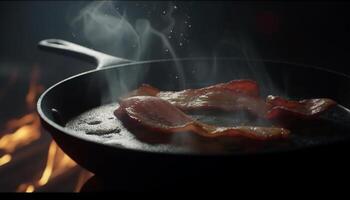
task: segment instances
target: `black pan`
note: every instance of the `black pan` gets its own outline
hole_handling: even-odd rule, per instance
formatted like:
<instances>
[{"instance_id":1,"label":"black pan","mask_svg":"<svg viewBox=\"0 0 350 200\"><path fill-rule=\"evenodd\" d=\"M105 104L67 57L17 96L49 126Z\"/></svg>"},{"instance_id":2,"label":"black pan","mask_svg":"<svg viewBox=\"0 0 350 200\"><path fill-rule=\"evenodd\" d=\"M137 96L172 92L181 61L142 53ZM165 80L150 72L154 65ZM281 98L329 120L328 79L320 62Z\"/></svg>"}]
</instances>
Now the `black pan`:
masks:
<instances>
[{"instance_id":1,"label":"black pan","mask_svg":"<svg viewBox=\"0 0 350 200\"><path fill-rule=\"evenodd\" d=\"M97 174L105 175L130 173L137 174L168 174L170 169L172 174L206 174L210 172L225 175L252 161L264 166L275 159L281 159L281 166L301 158L310 158L314 162L316 158L322 158L319 162L325 162L341 152L347 151L350 137L350 116L348 110L344 107L350 107L348 91L350 91L350 77L339 73L315 67L276 61L262 60L249 60L241 58L193 58L161 60L135 62L110 56L69 42L55 39L40 41L39 46L45 49L57 51L63 53L71 53L97 61L97 69L85 72L66 79L54 85L45 91L38 100L37 108L44 128L49 132L60 147L74 160L80 165ZM187 88L197 88L228 81L234 79L252 79L258 81L263 96L270 94L279 95L293 99L326 97L334 99L341 105L325 114L321 119L291 130L293 136L287 141L278 141L266 144L255 144L250 148L245 145L229 145L224 141L210 141L194 138L180 138L181 148L176 148L172 145L148 144L132 137L136 134L127 130L113 115L118 97L136 88L143 83L148 83L162 90L179 90ZM197 113L192 115L208 123L228 125L245 121L246 117L229 114L217 113ZM247 123L256 124L268 123L249 119ZM196 147L192 149L182 148L192 145Z\"/></svg>"}]
</instances>

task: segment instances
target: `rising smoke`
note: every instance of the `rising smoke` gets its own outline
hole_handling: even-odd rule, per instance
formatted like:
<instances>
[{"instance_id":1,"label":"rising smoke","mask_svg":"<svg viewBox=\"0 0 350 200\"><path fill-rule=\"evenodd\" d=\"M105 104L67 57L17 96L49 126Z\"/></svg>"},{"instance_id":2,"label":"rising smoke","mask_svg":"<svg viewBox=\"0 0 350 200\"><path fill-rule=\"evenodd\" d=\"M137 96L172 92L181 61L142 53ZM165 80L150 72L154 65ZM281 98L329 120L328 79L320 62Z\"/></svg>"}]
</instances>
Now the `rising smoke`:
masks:
<instances>
[{"instance_id":1,"label":"rising smoke","mask_svg":"<svg viewBox=\"0 0 350 200\"><path fill-rule=\"evenodd\" d=\"M76 34L81 36L91 44L95 48L103 50L116 56L133 60L146 60L150 59L150 47L155 45L160 47L170 54L171 58L176 58L176 54L169 42L167 36L173 28L175 24L175 20L172 16L173 10L173 6L169 6L169 10L164 10L165 15L162 15L159 19L163 20L165 24L161 31L159 31L152 27L152 23L145 16L144 18L128 19L127 11L125 10L121 11L118 6L118 2L110 1L95 1L89 3L79 11L70 24L73 30Z\"/></svg>"},{"instance_id":2,"label":"rising smoke","mask_svg":"<svg viewBox=\"0 0 350 200\"><path fill-rule=\"evenodd\" d=\"M231 57L240 58L246 60L245 66L237 67L237 76L251 74L259 82L271 90L275 90L268 74L265 73L265 67L262 62L253 61L261 59L259 54L254 45L254 41L248 35L237 30L228 34L223 34L217 38L212 38L210 49L204 49L209 46L203 46L200 41L193 42L189 43L188 35L192 26L190 22L189 9L180 15L176 15L180 10L185 10L185 6L181 7L173 2L166 2L162 7L160 2L137 3L137 2L128 3L126 7L122 2L108 1L94 1L87 4L77 12L70 24L73 31L87 41L94 48L116 56L138 61L155 59L168 58L177 59L177 50L183 56L188 57L208 55L214 58L213 62L198 61L193 65L203 65L202 69L196 72L194 79L197 81L205 81L209 76L214 80L220 80L220 74L218 69L222 63L216 58L225 57ZM181 86L186 86L183 67L180 62L175 62L176 68ZM134 77L137 81L144 72L135 73ZM211 30L211 27L205 27L206 22L202 22L203 30ZM209 16L203 18L204 21L211 18L210 14ZM213 24L213 30L220 27ZM209 33L202 32L204 35Z\"/></svg>"},{"instance_id":3,"label":"rising smoke","mask_svg":"<svg viewBox=\"0 0 350 200\"><path fill-rule=\"evenodd\" d=\"M192 56L203 55L202 52L210 52L208 55L214 58L211 60L197 60L191 63L191 67L195 66L196 71L189 75L193 82L202 83L214 83L222 82L222 76L233 79L248 75L269 88L273 88L270 80L261 62L255 62L253 61L261 58L248 35L240 34L233 35L229 34L224 37L216 38L212 38L212 43L217 44L211 49L203 49L200 44L192 43L189 46L188 30L193 28L193 24L190 23L190 17L186 15L180 20L174 16L178 6L170 1L165 9L158 9L156 3L150 2L145 15L136 17L134 12L121 9L117 2L109 1L97 1L89 3L82 8L73 19L70 25L74 33L80 36L88 42L92 47L113 55L131 60L139 61L160 58L152 56L152 51L161 52L169 56L168 58L177 59L177 52L174 50L182 50L182 55ZM134 89L137 85L132 86L124 81L135 83L143 79L147 72L145 67L129 71L124 75L122 71L116 76L113 74L107 74L107 80L115 84L110 84L105 89L106 93L102 99L102 103L110 103L110 99L115 100L118 96L117 91L125 92ZM184 67L180 62L175 61L177 79L181 88L187 88L184 75ZM242 62L223 62L218 58L222 56L240 58L247 61L242 65L235 65ZM180 139L176 134L173 140L189 141L187 135ZM225 71L221 67L228 70L227 65L232 66L229 73L225 74ZM153 12L157 15L154 21L150 20ZM171 80L165 80L164 85ZM202 26L207 25L204 20ZM233 75L231 78L226 75ZM188 48L183 48L186 44ZM119 90L115 88L118 85ZM173 48L175 44L177 48Z\"/></svg>"},{"instance_id":4,"label":"rising smoke","mask_svg":"<svg viewBox=\"0 0 350 200\"><path fill-rule=\"evenodd\" d=\"M161 10L158 14L162 17L158 17L157 20L163 22L163 26L158 27L160 31L156 30L147 16L129 17L127 11L121 9L117 2L111 1L95 1L89 3L83 7L73 19L70 24L75 35L79 35L89 43L92 47L118 57L125 58L134 61L142 61L152 59L152 52L161 52L168 55L166 56L175 60L174 64L179 77L183 77L183 70L181 64L176 60L177 56L171 44L167 35L171 33L176 22L173 17L174 5L170 2L167 9ZM106 77L110 83L117 83L122 87L122 91L127 91L133 87L122 80L127 76L130 82L136 82L143 79L147 72L145 68L141 68L132 72L132 76L129 74L119 74L122 78L109 73ZM116 99L118 95L116 93L117 89L113 86L116 84L109 84L109 88L105 88L109 93L103 96L109 97L103 102L107 102L109 98ZM184 82L179 80L181 86Z\"/></svg>"}]
</instances>

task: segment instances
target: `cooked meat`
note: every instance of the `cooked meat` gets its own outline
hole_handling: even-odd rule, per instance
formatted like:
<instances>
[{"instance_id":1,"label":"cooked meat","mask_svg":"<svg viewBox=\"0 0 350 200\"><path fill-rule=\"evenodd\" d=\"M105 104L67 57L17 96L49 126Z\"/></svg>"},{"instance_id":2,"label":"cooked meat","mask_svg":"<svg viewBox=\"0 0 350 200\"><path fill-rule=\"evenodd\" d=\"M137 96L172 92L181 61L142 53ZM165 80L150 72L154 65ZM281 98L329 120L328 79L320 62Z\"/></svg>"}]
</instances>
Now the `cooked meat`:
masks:
<instances>
[{"instance_id":1,"label":"cooked meat","mask_svg":"<svg viewBox=\"0 0 350 200\"><path fill-rule=\"evenodd\" d=\"M288 117L294 120L297 119L314 119L337 104L335 101L326 98L308 99L298 101L283 99L285 98L269 95L265 101L259 97L259 88L256 82L249 80L235 80L227 83L222 83L211 86L198 89L188 89L180 91L162 91L149 85L143 84L142 86L128 94L126 97L137 96L156 96L169 102L178 108L184 111L209 110L219 110L233 112L240 110L248 111L256 116L270 120L278 121L280 119Z\"/></svg>"},{"instance_id":2,"label":"cooked meat","mask_svg":"<svg viewBox=\"0 0 350 200\"><path fill-rule=\"evenodd\" d=\"M266 103L268 107L268 110L265 116L266 118L271 120L275 119L279 119L287 117L290 118L312 119L317 117L324 112L338 104L333 100L325 98L311 99L300 100L300 101L287 100L281 97L269 95L266 100Z\"/></svg>"},{"instance_id":3,"label":"cooked meat","mask_svg":"<svg viewBox=\"0 0 350 200\"><path fill-rule=\"evenodd\" d=\"M183 111L188 111L205 110L205 109L229 111L246 110L258 115L265 112L265 102L259 98L259 90L258 85L255 81L247 80L236 80L226 83L222 83L198 89L188 89L180 91L161 91L158 89L146 84L131 92L123 98L134 96L156 96L168 101Z\"/></svg>"},{"instance_id":4,"label":"cooked meat","mask_svg":"<svg viewBox=\"0 0 350 200\"><path fill-rule=\"evenodd\" d=\"M157 97L145 96L138 96L134 97L125 98L120 102L120 106L114 112L117 117L123 122L125 126L133 127L137 125L154 132L157 132L166 134L180 132L191 132L206 137L216 137L225 136L237 138L243 138L255 140L266 140L286 138L290 132L287 129L274 127L237 126L233 127L218 127L202 123L193 119L168 101Z\"/></svg>"}]
</instances>

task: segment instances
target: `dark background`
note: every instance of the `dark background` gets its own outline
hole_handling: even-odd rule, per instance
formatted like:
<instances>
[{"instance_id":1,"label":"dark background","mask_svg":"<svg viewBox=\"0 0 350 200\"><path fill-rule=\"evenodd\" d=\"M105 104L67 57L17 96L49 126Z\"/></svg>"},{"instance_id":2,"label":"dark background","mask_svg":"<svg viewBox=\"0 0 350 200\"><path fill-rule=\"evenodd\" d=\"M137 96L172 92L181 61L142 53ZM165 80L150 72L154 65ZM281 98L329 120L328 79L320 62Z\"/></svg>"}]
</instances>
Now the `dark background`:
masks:
<instances>
[{"instance_id":1,"label":"dark background","mask_svg":"<svg viewBox=\"0 0 350 200\"><path fill-rule=\"evenodd\" d=\"M319 66L344 73L350 75L349 47L350 41L348 33L350 25L349 19L350 15L350 3L338 2L288 2L273 1L268 3L250 2L204 2L200 1L192 2L181 2L175 2L179 9L174 15L179 18L185 13L191 16L191 29L187 31L187 39L191 42L187 45L179 46L177 41L173 41L173 46L179 57L204 56L246 56L247 52L253 57L301 63ZM91 2L63 1L0 1L0 22L1 27L0 38L0 138L3 124L11 118L17 118L27 112L24 100L27 92L30 74L33 67L38 66L40 70L40 82L45 88L67 77L93 68L93 65L73 58L41 51L37 49L37 44L40 40L48 38L60 38L81 44L117 56L121 55L101 46L95 46L85 39L74 32L69 24L74 16L82 7ZM136 2L122 1L118 3L129 12L130 18L136 18L142 16L143 11L135 6ZM159 5L158 13L152 16L155 28L162 25L157 23L157 18L163 7L167 7L168 3L140 1L139 4ZM166 57L162 49L150 48L151 54L147 59L154 59ZM21 175L17 171L8 167L8 171ZM3 184L9 185L6 179Z\"/></svg>"},{"instance_id":2,"label":"dark background","mask_svg":"<svg viewBox=\"0 0 350 200\"><path fill-rule=\"evenodd\" d=\"M199 55L209 55L222 38L227 36L238 37L243 34L248 36L261 57L317 65L331 68L346 73L350 73L348 67L349 35L348 37L350 3L319 2L282 2L278 1L266 3L242 2L244 3L226 1L222 2L180 2L175 3L181 8L185 8L192 18L192 28L189 34L190 42L202 50ZM48 67L52 67L59 59L61 64L63 58L48 55L37 50L36 45L40 40L47 38L59 38L81 43L90 47L94 47L82 38L74 37L69 22L73 13L78 11L81 7L90 2L64 1L15 1L7 2L3 0L0 4L1 35L0 40L0 61L21 61L33 63L39 62ZM137 11L134 6L135 2L123 1L119 3L129 10L130 15ZM182 55L178 49L179 58L191 56L194 52L185 51L187 55ZM153 4L149 0L140 3ZM157 53L153 53L153 59L157 58ZM69 67L62 65L62 70ZM75 70L70 66L70 70ZM97 49L103 51L105 49Z\"/></svg>"},{"instance_id":3,"label":"dark background","mask_svg":"<svg viewBox=\"0 0 350 200\"><path fill-rule=\"evenodd\" d=\"M170 41L178 57L209 56L248 56L255 58L273 59L319 66L344 73L350 74L348 54L350 41L348 34L350 11L349 13L350 3L340 2L285 2L275 1L262 3L258 2L202 1L189 2L185 1L179 1L172 4L178 6L177 11L173 13L176 20L175 28L181 25L183 16L190 16L192 28L186 30L186 38L190 43L179 47L177 39ZM16 116L22 111L16 112L13 108L14 103L22 110L24 95L28 88L29 74L34 66L39 66L41 75L41 82L45 88L69 76L91 69L94 65L73 58L41 51L37 49L37 44L40 40L50 38L59 38L78 43L116 56L121 56L102 45L95 46L70 26L70 22L89 1L0 1L0 8L1 33L0 42L0 90L1 120ZM133 20L144 16L145 11L151 7L156 8L150 19L154 28L161 27L160 20L161 12L169 6L169 2L163 2L141 1L137 2L127 1L118 1L118 6L122 9L127 11L131 25ZM150 46L148 59L154 59L167 57L163 49ZM10 87L11 75L15 71L17 75L16 83ZM5 93L15 95L4 98ZM140 5L145 5L144 9L140 9Z\"/></svg>"},{"instance_id":4,"label":"dark background","mask_svg":"<svg viewBox=\"0 0 350 200\"><path fill-rule=\"evenodd\" d=\"M246 52L253 52L253 57L286 61L314 65L345 73L350 74L348 54L350 40L348 36L350 9L350 3L342 2L285 2L275 1L262 3L258 2L232 2L228 1L218 2L197 1L193 2L180 1L173 3L178 6L178 11L173 13L175 17L180 18L185 14L191 16L192 29L187 29L186 38L190 43L180 47L177 40L171 41L178 57L207 56L245 56ZM39 66L41 75L41 82L45 88L69 76L91 69L94 65L73 58L41 51L37 49L37 44L40 40L50 38L60 38L81 44L117 56L121 56L102 45L95 46L88 42L83 36L76 34L74 29L69 25L75 15L85 6L92 2L62 1L0 1L0 8L1 33L0 42L0 102L1 108L0 119L5 120L19 115L25 107L23 100L28 88L29 74L34 66ZM151 7L156 6L155 13L151 18L154 28L160 26L158 20L162 10L169 6L169 2L159 2L143 1L137 2L122 1L118 2L120 8L127 10L131 20L143 16L145 9L141 9L135 5L141 4ZM167 57L161 48L149 48L150 54L146 59L154 59ZM16 71L16 82L12 85L11 76ZM177 19L175 26L184 22ZM13 104L17 105L15 110Z\"/></svg>"},{"instance_id":5,"label":"dark background","mask_svg":"<svg viewBox=\"0 0 350 200\"><path fill-rule=\"evenodd\" d=\"M349 24L349 14L350 3L320 2L285 2L273 1L268 3L250 2L197 2L179 2L176 4L186 8L192 17L192 28L189 39L203 50L202 55L206 55L206 51L210 52L222 37L229 35L236 37L238 32L248 35L261 57L305 63L329 67L349 74L347 66L348 62L347 55L350 40L348 34ZM81 38L73 37L71 28L69 24L71 14L77 11L81 7L90 2L64 1L0 1L0 17L2 28L0 42L0 55L1 61L12 61L41 62L47 55L38 51L36 47L37 42L45 38L61 38L93 47ZM134 2L124 1L120 3L132 13L136 11ZM264 20L266 29L260 27ZM43 64L52 66L53 62ZM151 4L152 2L144 1L143 3ZM277 19L277 23L271 22ZM97 49L102 51L105 49Z\"/></svg>"}]
</instances>

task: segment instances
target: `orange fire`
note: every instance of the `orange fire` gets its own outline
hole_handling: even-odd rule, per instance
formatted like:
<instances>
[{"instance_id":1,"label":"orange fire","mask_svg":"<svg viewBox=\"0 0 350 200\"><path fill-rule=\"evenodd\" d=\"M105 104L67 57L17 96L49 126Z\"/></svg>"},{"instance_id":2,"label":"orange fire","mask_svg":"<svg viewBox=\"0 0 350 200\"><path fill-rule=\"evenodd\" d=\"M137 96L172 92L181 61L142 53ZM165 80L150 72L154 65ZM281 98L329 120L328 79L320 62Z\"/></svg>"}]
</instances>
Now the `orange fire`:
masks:
<instances>
[{"instance_id":1,"label":"orange fire","mask_svg":"<svg viewBox=\"0 0 350 200\"><path fill-rule=\"evenodd\" d=\"M27 145L36 140L40 138L40 123L39 118L36 114L32 113L28 114L23 117L19 119L10 121L9 124L17 131L15 131L11 133L5 133L3 137L1 137L0 142L0 149L6 152L6 154L1 157L0 158L0 166L1 166L11 161L12 158L11 153L12 153L17 149L23 146Z\"/></svg>"},{"instance_id":2,"label":"orange fire","mask_svg":"<svg viewBox=\"0 0 350 200\"><path fill-rule=\"evenodd\" d=\"M38 185L41 186L47 184L51 176L54 177L59 175L64 172L65 172L66 169L76 166L76 163L73 161L59 149L56 143L52 141L50 146L49 149L46 167L44 170L42 175L38 182Z\"/></svg>"},{"instance_id":3,"label":"orange fire","mask_svg":"<svg viewBox=\"0 0 350 200\"><path fill-rule=\"evenodd\" d=\"M34 111L36 98L39 93L43 91L43 87L37 83L39 76L39 72L38 67L34 67L30 82L29 89L26 98L27 109L32 112L18 119L14 119L7 122L6 126L6 130L13 130L15 131L2 134L0 135L5 135L0 138L0 149L7 153L0 158L0 166L4 165L10 162L12 158L11 154L17 149L26 145L27 145L40 138L40 123L39 118Z\"/></svg>"},{"instance_id":4,"label":"orange fire","mask_svg":"<svg viewBox=\"0 0 350 200\"><path fill-rule=\"evenodd\" d=\"M54 141L52 141L49 148L46 166L42 174L40 179L32 183L22 184L18 187L17 191L22 192L32 192L37 188L41 187L45 185L49 182L50 179L53 179L58 176L68 171L76 166L76 163L67 156L57 145Z\"/></svg>"},{"instance_id":5,"label":"orange fire","mask_svg":"<svg viewBox=\"0 0 350 200\"><path fill-rule=\"evenodd\" d=\"M35 109L36 100L39 94L43 91L43 87L38 84L39 75L39 71L36 66L32 71L28 94L26 96L26 102L29 113L20 118L11 120L7 122L5 127L7 131L0 139L0 150L5 151L4 155L0 156L0 167L11 162L13 154L15 151L39 139L41 135L40 120L38 115L36 114ZM58 147L56 143L52 141L48 151L47 162L45 167L39 180L28 183L20 184L17 189L18 192L32 192L45 185L51 180L74 168L78 165L72 160ZM90 177L92 173L84 172L79 179L77 186L81 187L82 178L86 180Z\"/></svg>"},{"instance_id":6,"label":"orange fire","mask_svg":"<svg viewBox=\"0 0 350 200\"><path fill-rule=\"evenodd\" d=\"M32 112L20 118L11 120L6 124L6 130L16 130L13 132L5 133L3 137L0 138L0 149L7 153L0 158L0 166L1 166L11 161L12 157L11 154L17 149L23 146L27 145L40 138L41 133L40 132L40 122L39 118L34 111L36 98L39 93L43 91L43 87L37 83L39 76L39 71L37 67L35 67L32 74L29 87L29 90L26 97L27 108Z\"/></svg>"}]
</instances>

